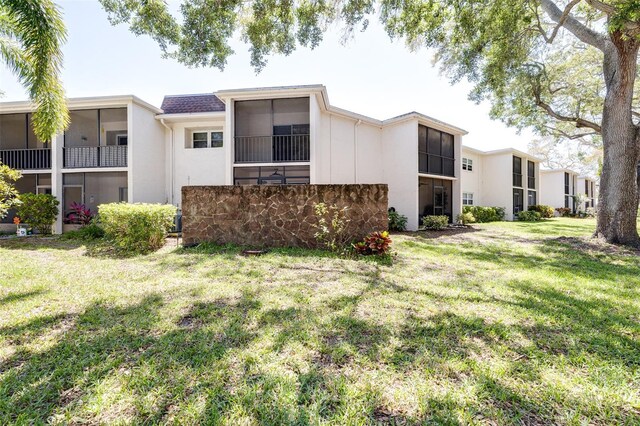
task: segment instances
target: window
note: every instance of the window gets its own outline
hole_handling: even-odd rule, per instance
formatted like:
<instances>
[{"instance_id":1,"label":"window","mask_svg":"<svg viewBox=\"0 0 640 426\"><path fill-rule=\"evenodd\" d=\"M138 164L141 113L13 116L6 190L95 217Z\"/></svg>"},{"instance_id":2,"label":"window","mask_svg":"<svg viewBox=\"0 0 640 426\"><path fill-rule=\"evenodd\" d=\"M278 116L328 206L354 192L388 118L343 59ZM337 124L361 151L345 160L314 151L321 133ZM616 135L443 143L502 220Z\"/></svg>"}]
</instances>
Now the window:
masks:
<instances>
[{"instance_id":1,"label":"window","mask_svg":"<svg viewBox=\"0 0 640 426\"><path fill-rule=\"evenodd\" d=\"M564 194L570 194L569 174L570 173L565 172L564 175ZM565 202L565 208L569 208L568 203Z\"/></svg>"},{"instance_id":2,"label":"window","mask_svg":"<svg viewBox=\"0 0 640 426\"><path fill-rule=\"evenodd\" d=\"M537 196L536 191L532 190L529 190L528 193L528 206L538 205L537 204Z\"/></svg>"},{"instance_id":3,"label":"window","mask_svg":"<svg viewBox=\"0 0 640 426\"><path fill-rule=\"evenodd\" d=\"M310 171L309 166L257 166L253 167L234 167L234 185L253 185L257 184L266 185L293 184L310 184Z\"/></svg>"},{"instance_id":4,"label":"window","mask_svg":"<svg viewBox=\"0 0 640 426\"><path fill-rule=\"evenodd\" d=\"M527 185L529 189L535 189L536 187L535 170L535 163L531 161L527 161L527 177L528 185Z\"/></svg>"},{"instance_id":5,"label":"window","mask_svg":"<svg viewBox=\"0 0 640 426\"><path fill-rule=\"evenodd\" d=\"M522 187L522 159L519 157L513 156L513 186L516 187Z\"/></svg>"},{"instance_id":6,"label":"window","mask_svg":"<svg viewBox=\"0 0 640 426\"><path fill-rule=\"evenodd\" d=\"M464 158L462 160L462 169L468 171L473 171L473 163L472 159Z\"/></svg>"},{"instance_id":7,"label":"window","mask_svg":"<svg viewBox=\"0 0 640 426\"><path fill-rule=\"evenodd\" d=\"M119 202L127 202L128 200L128 188L126 187L119 187Z\"/></svg>"},{"instance_id":8,"label":"window","mask_svg":"<svg viewBox=\"0 0 640 426\"><path fill-rule=\"evenodd\" d=\"M116 145L120 146L124 146L128 145L128 135L124 134L120 134L122 135L116 135Z\"/></svg>"},{"instance_id":9,"label":"window","mask_svg":"<svg viewBox=\"0 0 640 426\"><path fill-rule=\"evenodd\" d=\"M418 150L419 168L420 173L450 176L455 176L454 169L454 136L450 134L439 131L420 125L419 130Z\"/></svg>"},{"instance_id":10,"label":"window","mask_svg":"<svg viewBox=\"0 0 640 426\"><path fill-rule=\"evenodd\" d=\"M192 148L219 148L223 146L223 132L219 131L193 131L192 134Z\"/></svg>"},{"instance_id":11,"label":"window","mask_svg":"<svg viewBox=\"0 0 640 426\"><path fill-rule=\"evenodd\" d=\"M474 204L473 199L473 193L463 193L463 205L472 205Z\"/></svg>"}]
</instances>

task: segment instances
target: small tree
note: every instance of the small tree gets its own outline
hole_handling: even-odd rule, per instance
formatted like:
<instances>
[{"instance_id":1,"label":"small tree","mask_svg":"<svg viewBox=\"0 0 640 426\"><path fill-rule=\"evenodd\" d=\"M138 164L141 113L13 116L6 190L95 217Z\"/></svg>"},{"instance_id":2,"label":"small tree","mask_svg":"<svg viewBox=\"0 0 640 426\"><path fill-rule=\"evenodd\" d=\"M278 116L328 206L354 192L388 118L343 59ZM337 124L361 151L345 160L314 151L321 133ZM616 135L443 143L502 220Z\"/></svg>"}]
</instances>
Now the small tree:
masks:
<instances>
[{"instance_id":1,"label":"small tree","mask_svg":"<svg viewBox=\"0 0 640 426\"><path fill-rule=\"evenodd\" d=\"M318 221L317 225L313 226L318 230L314 235L318 243L330 250L336 252L343 250L347 245L349 238L345 231L350 220L346 217L347 207L340 208L335 205L328 206L324 203L318 203L314 205L314 211Z\"/></svg>"},{"instance_id":2,"label":"small tree","mask_svg":"<svg viewBox=\"0 0 640 426\"><path fill-rule=\"evenodd\" d=\"M18 202L18 193L13 183L21 177L21 173L0 162L0 219L3 219L7 214L9 209L15 206Z\"/></svg>"},{"instance_id":3,"label":"small tree","mask_svg":"<svg viewBox=\"0 0 640 426\"><path fill-rule=\"evenodd\" d=\"M40 194L24 193L19 196L21 203L18 208L17 214L21 221L28 224L42 234L50 234L52 225L55 223L58 213L58 208L59 202L56 198L49 194Z\"/></svg>"}]
</instances>

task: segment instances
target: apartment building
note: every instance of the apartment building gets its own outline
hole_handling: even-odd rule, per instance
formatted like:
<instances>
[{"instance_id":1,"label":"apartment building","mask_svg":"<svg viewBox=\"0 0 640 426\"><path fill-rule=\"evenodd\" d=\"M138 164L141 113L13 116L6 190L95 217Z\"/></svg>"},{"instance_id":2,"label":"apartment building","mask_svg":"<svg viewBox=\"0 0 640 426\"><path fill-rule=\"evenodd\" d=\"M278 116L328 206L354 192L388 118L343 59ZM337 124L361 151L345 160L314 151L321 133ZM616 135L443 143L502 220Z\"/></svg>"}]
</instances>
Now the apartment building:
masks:
<instances>
[{"instance_id":1,"label":"apartment building","mask_svg":"<svg viewBox=\"0 0 640 426\"><path fill-rule=\"evenodd\" d=\"M164 187L157 182L164 182L164 142L165 134L155 117L161 110L133 96L108 96L69 99L70 123L68 129L49 141L39 141L34 135L31 124L32 105L28 102L14 102L0 103L0 161L22 172L23 176L16 185L19 192L50 193L60 200L61 213L55 227L55 232L61 232L72 202L82 203L95 212L99 204L118 201L139 202L166 202ZM3 229L11 228L13 214L3 218Z\"/></svg>"},{"instance_id":2,"label":"apartment building","mask_svg":"<svg viewBox=\"0 0 640 426\"><path fill-rule=\"evenodd\" d=\"M541 183L544 188L541 200L543 204L549 205L555 208L569 208L572 213L577 212L577 207L574 196L577 194L578 186L578 173L569 169L554 169L552 170L543 170L540 172L541 176Z\"/></svg>"},{"instance_id":3,"label":"apartment building","mask_svg":"<svg viewBox=\"0 0 640 426\"><path fill-rule=\"evenodd\" d=\"M412 112L385 120L379 120L335 107L330 104L326 88L321 85L228 90L207 94L167 96L159 109L133 96L70 99L71 123L68 129L51 141L36 141L30 128L31 105L27 102L0 103L0 160L12 167L22 170L25 177L17 184L20 191L49 192L61 200L61 215L54 231L61 232L71 202L80 202L95 210L99 204L117 201L170 203L180 207L182 185L309 184L387 183L389 187L389 204L408 217L408 229L416 230L421 216L427 214L445 214L452 220L461 210L460 159L464 130L419 113ZM3 221L11 222L11 214Z\"/></svg>"},{"instance_id":4,"label":"apartment building","mask_svg":"<svg viewBox=\"0 0 640 426\"><path fill-rule=\"evenodd\" d=\"M513 220L520 211L527 210L529 206L539 204L541 191L540 174L540 159L527 153L510 148L490 151L483 151L463 146L461 166L462 172L462 206L469 205L504 207L506 220Z\"/></svg>"}]
</instances>

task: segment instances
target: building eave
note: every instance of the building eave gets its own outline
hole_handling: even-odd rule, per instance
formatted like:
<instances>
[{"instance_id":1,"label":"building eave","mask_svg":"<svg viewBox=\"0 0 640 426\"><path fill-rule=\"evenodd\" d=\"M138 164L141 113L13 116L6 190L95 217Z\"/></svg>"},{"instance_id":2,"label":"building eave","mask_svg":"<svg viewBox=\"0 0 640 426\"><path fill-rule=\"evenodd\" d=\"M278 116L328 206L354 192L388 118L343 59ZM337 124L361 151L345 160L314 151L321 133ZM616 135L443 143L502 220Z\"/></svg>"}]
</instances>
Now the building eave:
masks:
<instances>
[{"instance_id":1,"label":"building eave","mask_svg":"<svg viewBox=\"0 0 640 426\"><path fill-rule=\"evenodd\" d=\"M200 121L214 119L225 119L225 111L216 111L214 112L189 113L167 114L159 114L154 117L158 120L163 120L167 122L187 122Z\"/></svg>"},{"instance_id":2,"label":"building eave","mask_svg":"<svg viewBox=\"0 0 640 426\"><path fill-rule=\"evenodd\" d=\"M79 109L103 108L110 107L125 107L132 103L143 107L155 113L162 113L161 109L152 105L133 95L115 95L111 96L99 96L89 97L67 98L67 106L70 110ZM33 112L36 108L35 104L30 101L14 101L12 102L4 102L0 103L0 113L26 113Z\"/></svg>"}]
</instances>

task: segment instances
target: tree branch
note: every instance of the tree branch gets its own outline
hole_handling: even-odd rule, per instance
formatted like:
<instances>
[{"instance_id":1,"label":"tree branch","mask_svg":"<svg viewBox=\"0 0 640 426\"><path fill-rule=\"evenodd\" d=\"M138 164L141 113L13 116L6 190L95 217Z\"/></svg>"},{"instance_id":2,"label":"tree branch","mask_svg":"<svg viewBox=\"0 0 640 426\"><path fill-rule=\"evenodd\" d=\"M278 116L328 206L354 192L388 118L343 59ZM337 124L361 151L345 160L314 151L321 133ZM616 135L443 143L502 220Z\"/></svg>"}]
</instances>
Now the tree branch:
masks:
<instances>
[{"instance_id":1,"label":"tree branch","mask_svg":"<svg viewBox=\"0 0 640 426\"><path fill-rule=\"evenodd\" d=\"M536 94L536 105L543 109L547 114L556 119L560 121L567 122L571 122L575 123L577 128L590 128L596 132L596 133L600 134L602 130L600 125L597 124L579 117L572 117L563 115L556 112L553 109L550 105L542 101L539 95Z\"/></svg>"},{"instance_id":2,"label":"tree branch","mask_svg":"<svg viewBox=\"0 0 640 426\"><path fill-rule=\"evenodd\" d=\"M594 8L609 15L615 13L615 7L598 0L586 0L587 3Z\"/></svg>"},{"instance_id":3,"label":"tree branch","mask_svg":"<svg viewBox=\"0 0 640 426\"><path fill-rule=\"evenodd\" d=\"M538 27L543 37L548 44L552 43L556 36L559 30L563 25L566 20L569 16L570 12L574 6L581 2L583 0L572 0L565 8L562 14L557 22L557 25L553 29L551 35L547 38L546 33L541 24L538 14L536 13L538 23Z\"/></svg>"},{"instance_id":4,"label":"tree branch","mask_svg":"<svg viewBox=\"0 0 640 426\"><path fill-rule=\"evenodd\" d=\"M545 125L544 127L548 129L550 131L570 140L581 139L588 136L595 136L599 134L600 133L595 132L591 132L575 134L571 134L557 128L551 126Z\"/></svg>"},{"instance_id":5,"label":"tree branch","mask_svg":"<svg viewBox=\"0 0 640 426\"><path fill-rule=\"evenodd\" d=\"M542 8L552 20L566 29L576 36L581 41L595 47L604 52L605 44L605 40L604 36L588 27L569 14L565 8L565 12L561 11L552 0L539 0ZM575 2L571 1L570 5Z\"/></svg>"}]
</instances>

